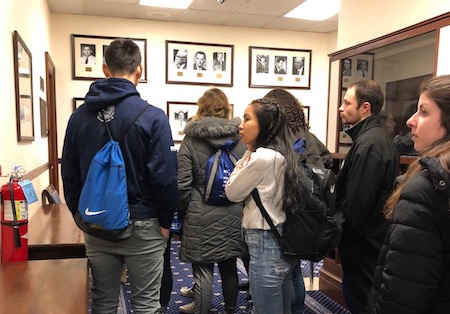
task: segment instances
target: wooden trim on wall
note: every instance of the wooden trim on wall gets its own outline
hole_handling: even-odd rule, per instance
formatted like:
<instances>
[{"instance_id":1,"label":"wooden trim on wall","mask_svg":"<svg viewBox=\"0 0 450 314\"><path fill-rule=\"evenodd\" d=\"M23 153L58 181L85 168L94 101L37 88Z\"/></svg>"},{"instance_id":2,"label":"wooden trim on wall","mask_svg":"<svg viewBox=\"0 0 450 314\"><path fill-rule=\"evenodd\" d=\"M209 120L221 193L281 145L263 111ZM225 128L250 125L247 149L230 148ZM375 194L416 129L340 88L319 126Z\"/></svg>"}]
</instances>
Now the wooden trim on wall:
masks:
<instances>
[{"instance_id":1,"label":"wooden trim on wall","mask_svg":"<svg viewBox=\"0 0 450 314\"><path fill-rule=\"evenodd\" d=\"M435 31L445 26L450 25L450 11L434 18L424 21L394 32L371 40L330 54L329 55L331 61L343 59L352 56L370 51L374 49L405 40L428 32Z\"/></svg>"},{"instance_id":2,"label":"wooden trim on wall","mask_svg":"<svg viewBox=\"0 0 450 314\"><path fill-rule=\"evenodd\" d=\"M27 179L31 181L32 180L36 178L40 175L46 171L50 169L50 162L48 162L30 171L28 171L23 175L23 179Z\"/></svg>"}]
</instances>

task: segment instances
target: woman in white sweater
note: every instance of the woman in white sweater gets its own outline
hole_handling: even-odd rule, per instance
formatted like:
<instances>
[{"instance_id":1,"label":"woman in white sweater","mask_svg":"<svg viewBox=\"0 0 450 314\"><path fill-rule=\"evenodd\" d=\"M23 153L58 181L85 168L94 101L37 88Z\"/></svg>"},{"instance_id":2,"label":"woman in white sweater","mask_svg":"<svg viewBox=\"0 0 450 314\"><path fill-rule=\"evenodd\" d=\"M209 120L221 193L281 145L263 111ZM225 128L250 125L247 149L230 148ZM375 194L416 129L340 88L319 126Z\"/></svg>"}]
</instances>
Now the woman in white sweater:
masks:
<instances>
[{"instance_id":1,"label":"woman in white sweater","mask_svg":"<svg viewBox=\"0 0 450 314\"><path fill-rule=\"evenodd\" d=\"M247 150L243 157L239 160L229 180L225 189L228 199L236 202L245 200L242 225L244 229L245 239L249 248L250 259L249 280L255 309L257 314L291 313L290 299L292 291L291 273L297 261L284 258L279 244L274 236L251 195L252 191L256 188L259 193L263 204L274 224L281 234L286 217L286 211L296 207L296 204L301 203L306 193L306 188L302 180L305 176L303 170L297 165L298 157L292 149L288 125L280 107L275 99L260 99L252 102L244 112L244 118L239 128L241 140L247 146Z\"/></svg>"}]
</instances>

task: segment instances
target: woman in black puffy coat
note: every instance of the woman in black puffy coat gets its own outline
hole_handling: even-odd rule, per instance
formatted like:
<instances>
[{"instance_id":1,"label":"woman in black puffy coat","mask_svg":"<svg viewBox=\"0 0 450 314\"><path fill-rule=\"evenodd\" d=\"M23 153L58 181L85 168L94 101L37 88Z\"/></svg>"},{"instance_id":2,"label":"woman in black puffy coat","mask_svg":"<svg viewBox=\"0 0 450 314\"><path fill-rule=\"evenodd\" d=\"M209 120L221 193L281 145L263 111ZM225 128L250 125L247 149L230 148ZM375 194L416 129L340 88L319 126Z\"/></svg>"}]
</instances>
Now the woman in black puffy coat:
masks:
<instances>
[{"instance_id":1,"label":"woman in black puffy coat","mask_svg":"<svg viewBox=\"0 0 450 314\"><path fill-rule=\"evenodd\" d=\"M417 112L406 122L412 132L415 150L422 156L410 165L408 170L396 189L385 205L385 215L393 220L387 232L379 258L368 303L368 313L450 313L450 209L449 204L450 186L450 75L431 78L421 84Z\"/></svg>"}]
</instances>

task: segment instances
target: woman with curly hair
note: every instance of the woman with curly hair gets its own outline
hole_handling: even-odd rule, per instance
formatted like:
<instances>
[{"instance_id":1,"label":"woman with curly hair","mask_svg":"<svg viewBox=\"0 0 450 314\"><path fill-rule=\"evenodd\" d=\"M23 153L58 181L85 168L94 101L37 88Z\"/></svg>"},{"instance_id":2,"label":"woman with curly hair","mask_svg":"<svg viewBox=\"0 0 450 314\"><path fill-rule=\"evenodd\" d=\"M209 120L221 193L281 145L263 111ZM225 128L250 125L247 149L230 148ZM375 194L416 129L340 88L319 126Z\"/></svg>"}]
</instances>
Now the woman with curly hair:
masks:
<instances>
[{"instance_id":1,"label":"woman with curly hair","mask_svg":"<svg viewBox=\"0 0 450 314\"><path fill-rule=\"evenodd\" d=\"M303 154L305 163L306 163L324 167L331 169L333 165L333 159L329 151L323 143L313 134L309 130L310 126L305 117L302 104L294 95L283 89L278 88L272 90L263 97L266 98L272 98L276 99L286 117L288 125L294 136L293 141L294 142L300 138L304 138L306 142L306 148Z\"/></svg>"}]
</instances>

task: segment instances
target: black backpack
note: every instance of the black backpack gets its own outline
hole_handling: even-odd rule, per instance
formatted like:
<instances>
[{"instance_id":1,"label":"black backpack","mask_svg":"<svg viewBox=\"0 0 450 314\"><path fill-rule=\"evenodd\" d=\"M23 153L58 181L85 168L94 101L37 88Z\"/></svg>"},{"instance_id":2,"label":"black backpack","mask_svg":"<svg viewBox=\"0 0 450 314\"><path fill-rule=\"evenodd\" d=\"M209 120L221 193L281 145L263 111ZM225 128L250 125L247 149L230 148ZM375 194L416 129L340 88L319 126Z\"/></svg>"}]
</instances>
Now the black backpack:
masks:
<instances>
[{"instance_id":1,"label":"black backpack","mask_svg":"<svg viewBox=\"0 0 450 314\"><path fill-rule=\"evenodd\" d=\"M257 188L252 191L252 195L262 214L270 226L278 241L286 258L310 260L316 262L321 260L337 247L342 235L342 228L340 224L334 217L336 205L336 177L332 170L321 167L313 166L299 161L305 171L310 193L308 193L305 204L301 204L296 208L290 210L286 210L286 220L283 226L283 236L280 235L262 204Z\"/></svg>"}]
</instances>

